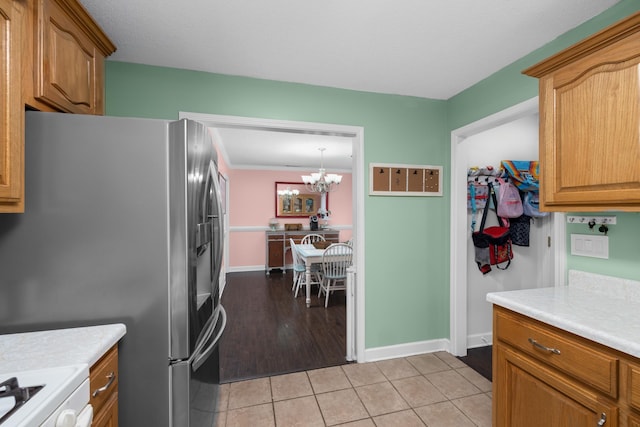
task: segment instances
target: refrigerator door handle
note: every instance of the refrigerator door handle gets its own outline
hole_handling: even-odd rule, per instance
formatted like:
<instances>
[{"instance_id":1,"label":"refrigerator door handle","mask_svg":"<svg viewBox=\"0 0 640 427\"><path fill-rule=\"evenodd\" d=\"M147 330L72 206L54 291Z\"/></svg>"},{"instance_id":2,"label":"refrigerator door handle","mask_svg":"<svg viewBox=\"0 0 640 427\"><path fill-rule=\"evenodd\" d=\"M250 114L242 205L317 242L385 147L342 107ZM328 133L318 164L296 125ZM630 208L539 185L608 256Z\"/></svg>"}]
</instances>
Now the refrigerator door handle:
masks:
<instances>
[{"instance_id":1,"label":"refrigerator door handle","mask_svg":"<svg viewBox=\"0 0 640 427\"><path fill-rule=\"evenodd\" d=\"M218 276L222 268L224 236L223 220L224 214L222 211L221 189L215 164L211 161L209 172L215 191L214 190L215 195L216 211L214 215L210 215L215 220L213 234L217 244L214 245L215 255L214 267L218 269L215 272Z\"/></svg>"},{"instance_id":2,"label":"refrigerator door handle","mask_svg":"<svg viewBox=\"0 0 640 427\"><path fill-rule=\"evenodd\" d=\"M198 338L192 354L191 360L198 354L202 352L202 350L210 339L214 332L220 312L219 309L221 306L219 305L212 315L207 321L203 327L201 334Z\"/></svg>"},{"instance_id":3,"label":"refrigerator door handle","mask_svg":"<svg viewBox=\"0 0 640 427\"><path fill-rule=\"evenodd\" d=\"M222 320L221 327L209 346L200 354L194 353L195 357L192 364L192 371L196 371L209 357L215 348L223 333L226 327L227 319L226 312L221 304L219 306L220 312L220 316Z\"/></svg>"}]
</instances>

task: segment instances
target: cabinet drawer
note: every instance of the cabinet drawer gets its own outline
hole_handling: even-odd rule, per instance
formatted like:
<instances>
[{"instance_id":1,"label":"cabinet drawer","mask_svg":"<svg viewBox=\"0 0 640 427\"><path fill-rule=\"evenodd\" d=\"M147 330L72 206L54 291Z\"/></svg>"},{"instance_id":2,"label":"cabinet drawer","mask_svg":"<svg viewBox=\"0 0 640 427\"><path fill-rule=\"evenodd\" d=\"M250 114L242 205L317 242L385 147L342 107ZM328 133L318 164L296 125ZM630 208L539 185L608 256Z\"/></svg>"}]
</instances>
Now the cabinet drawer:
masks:
<instances>
[{"instance_id":1,"label":"cabinet drawer","mask_svg":"<svg viewBox=\"0 0 640 427\"><path fill-rule=\"evenodd\" d=\"M300 244L302 239L307 235L303 233L299 234L294 234L288 233L287 236L287 245L289 245L290 241L289 239L293 239L296 244Z\"/></svg>"},{"instance_id":2,"label":"cabinet drawer","mask_svg":"<svg viewBox=\"0 0 640 427\"><path fill-rule=\"evenodd\" d=\"M601 350L597 345L567 332L561 331L539 322L532 321L522 316L507 311L495 310L494 322L496 334L498 339L540 360L612 397L617 399L618 389L617 385L618 377L618 358L614 355Z\"/></svg>"},{"instance_id":3,"label":"cabinet drawer","mask_svg":"<svg viewBox=\"0 0 640 427\"><path fill-rule=\"evenodd\" d=\"M118 383L118 357L117 346L114 346L90 369L90 403L94 409L94 413L99 412L105 403L113 393L117 391Z\"/></svg>"},{"instance_id":4,"label":"cabinet drawer","mask_svg":"<svg viewBox=\"0 0 640 427\"><path fill-rule=\"evenodd\" d=\"M325 237L326 240L331 242L338 243L339 241L339 233L325 233L324 237Z\"/></svg>"}]
</instances>

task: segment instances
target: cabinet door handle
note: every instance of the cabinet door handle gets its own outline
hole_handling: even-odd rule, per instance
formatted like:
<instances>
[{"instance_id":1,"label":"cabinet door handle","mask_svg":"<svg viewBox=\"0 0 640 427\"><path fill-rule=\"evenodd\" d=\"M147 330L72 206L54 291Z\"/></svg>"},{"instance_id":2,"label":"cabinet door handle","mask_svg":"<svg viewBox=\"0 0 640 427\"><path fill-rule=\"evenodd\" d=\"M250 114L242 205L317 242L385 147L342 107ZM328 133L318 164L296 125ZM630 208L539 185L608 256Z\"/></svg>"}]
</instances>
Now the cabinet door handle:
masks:
<instances>
[{"instance_id":1,"label":"cabinet door handle","mask_svg":"<svg viewBox=\"0 0 640 427\"><path fill-rule=\"evenodd\" d=\"M93 390L92 397L95 397L94 398L108 389L114 381L116 377L115 373L111 372L105 377L109 380L108 381L104 386L99 388L94 391Z\"/></svg>"},{"instance_id":2,"label":"cabinet door handle","mask_svg":"<svg viewBox=\"0 0 640 427\"><path fill-rule=\"evenodd\" d=\"M606 413L601 413L601 417L597 424L597 426L604 426L606 423Z\"/></svg>"},{"instance_id":3,"label":"cabinet door handle","mask_svg":"<svg viewBox=\"0 0 640 427\"><path fill-rule=\"evenodd\" d=\"M555 354L560 355L561 353L559 349L547 347L539 343L534 339L532 338L528 338L528 340L533 346L538 348L544 351Z\"/></svg>"}]
</instances>

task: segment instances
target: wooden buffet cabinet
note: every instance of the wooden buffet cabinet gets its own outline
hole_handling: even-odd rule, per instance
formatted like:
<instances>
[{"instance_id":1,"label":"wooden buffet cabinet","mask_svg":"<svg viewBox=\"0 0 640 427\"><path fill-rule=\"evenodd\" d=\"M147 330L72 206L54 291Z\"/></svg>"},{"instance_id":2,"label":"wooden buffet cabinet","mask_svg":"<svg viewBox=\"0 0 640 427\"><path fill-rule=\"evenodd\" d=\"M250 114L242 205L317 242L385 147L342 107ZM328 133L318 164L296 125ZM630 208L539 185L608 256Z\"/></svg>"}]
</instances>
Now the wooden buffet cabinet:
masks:
<instances>
[{"instance_id":1,"label":"wooden buffet cabinet","mask_svg":"<svg viewBox=\"0 0 640 427\"><path fill-rule=\"evenodd\" d=\"M0 0L0 19L2 23L2 40L0 44L0 65L3 79L10 87L3 87L0 95L2 130L0 134L0 212L24 212L24 107L45 111L58 111L70 113L104 114L104 59L115 51L115 46L76 0Z\"/></svg>"},{"instance_id":2,"label":"wooden buffet cabinet","mask_svg":"<svg viewBox=\"0 0 640 427\"><path fill-rule=\"evenodd\" d=\"M90 368L90 403L93 407L94 413L92 427L118 427L118 350L116 344L97 362Z\"/></svg>"},{"instance_id":3,"label":"wooden buffet cabinet","mask_svg":"<svg viewBox=\"0 0 640 427\"><path fill-rule=\"evenodd\" d=\"M286 254L290 247L290 239L292 238L296 244L299 244L303 237L308 234L319 234L324 236L325 240L332 243L339 243L339 230L321 229L319 230L306 230L288 231L284 230L278 231L266 231L266 256L265 265L266 273L269 274L272 269L280 269L284 270L286 267Z\"/></svg>"},{"instance_id":4,"label":"wooden buffet cabinet","mask_svg":"<svg viewBox=\"0 0 640 427\"><path fill-rule=\"evenodd\" d=\"M640 11L543 61L523 71L527 75L539 78L540 126L540 155L541 209L549 211L586 211L611 210L640 211Z\"/></svg>"},{"instance_id":5,"label":"wooden buffet cabinet","mask_svg":"<svg viewBox=\"0 0 640 427\"><path fill-rule=\"evenodd\" d=\"M626 427L640 427L640 360L634 357L501 307L494 305L493 390L493 427L536 427L545 425L559 427L585 426Z\"/></svg>"}]
</instances>

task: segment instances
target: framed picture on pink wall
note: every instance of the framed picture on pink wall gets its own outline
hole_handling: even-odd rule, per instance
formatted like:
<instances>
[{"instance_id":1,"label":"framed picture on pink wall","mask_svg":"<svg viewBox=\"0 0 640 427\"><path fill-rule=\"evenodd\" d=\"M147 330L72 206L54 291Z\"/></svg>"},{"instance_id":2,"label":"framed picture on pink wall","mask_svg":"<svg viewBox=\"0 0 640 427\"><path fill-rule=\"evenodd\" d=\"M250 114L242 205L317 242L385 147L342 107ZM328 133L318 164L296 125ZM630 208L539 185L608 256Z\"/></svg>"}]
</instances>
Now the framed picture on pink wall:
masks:
<instances>
[{"instance_id":1,"label":"framed picture on pink wall","mask_svg":"<svg viewBox=\"0 0 640 427\"><path fill-rule=\"evenodd\" d=\"M275 182L275 195L276 217L305 218L316 214L321 206L321 194L317 193L310 193L305 187L304 183L294 182ZM328 193L327 195L327 208L328 210Z\"/></svg>"}]
</instances>

